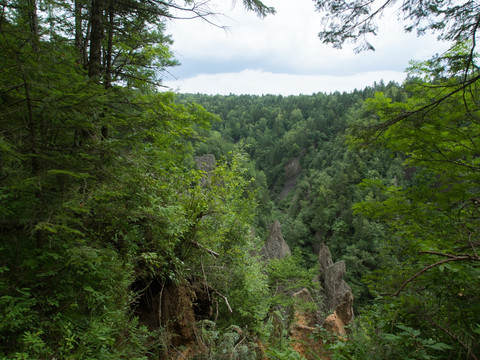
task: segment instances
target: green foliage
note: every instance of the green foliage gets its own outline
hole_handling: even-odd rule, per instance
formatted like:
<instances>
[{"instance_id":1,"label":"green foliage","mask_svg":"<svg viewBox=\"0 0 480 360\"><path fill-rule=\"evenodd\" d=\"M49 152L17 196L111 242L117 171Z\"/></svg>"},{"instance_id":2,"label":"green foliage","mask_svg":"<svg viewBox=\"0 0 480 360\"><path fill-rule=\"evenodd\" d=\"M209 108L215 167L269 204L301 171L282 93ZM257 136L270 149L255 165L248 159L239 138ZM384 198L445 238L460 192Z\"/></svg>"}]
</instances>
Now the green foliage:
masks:
<instances>
[{"instance_id":1,"label":"green foliage","mask_svg":"<svg viewBox=\"0 0 480 360\"><path fill-rule=\"evenodd\" d=\"M451 63L439 73L438 62L416 63L411 70L412 77L406 85L411 97L402 102L396 102L380 93L366 103L367 112L375 113L368 122L360 123L357 128L357 144L376 138L376 144L405 154L405 166L415 170L410 185L388 184L382 181L368 181L364 184L378 195L356 205L356 211L388 224L390 235L383 250L392 258L388 265L369 279L373 291L380 294L389 294L400 297L398 301L391 301L398 313L403 332L388 336L388 341L403 341L404 334L415 332L416 337L423 333L425 337L417 343L418 356L425 359L435 355L434 350L441 350L459 358L475 358L480 340L472 325L477 323L479 293L475 285L479 273L476 235L479 231L477 198L478 194L478 148L477 95L473 88L477 86L477 78L458 78ZM443 71L451 77L438 76Z\"/></svg>"},{"instance_id":2,"label":"green foliage","mask_svg":"<svg viewBox=\"0 0 480 360\"><path fill-rule=\"evenodd\" d=\"M163 67L174 64L169 49L170 40L163 34L161 16L166 15L165 6L158 4L99 2L111 6L100 11L105 17L101 31L105 37L100 46L105 62L99 66L94 61L93 7L77 1L75 9L69 4L46 1L39 9L16 2L2 11L0 33L0 190L0 318L0 357L7 359L40 359L52 357L66 359L145 359L158 353L163 345L151 339L161 336L162 328L151 332L135 318L134 309L141 292L134 284L155 280L165 282L206 276L216 290L230 300L235 313L231 320L254 327L263 319L268 305L266 280L256 259L248 251L258 246L258 239L250 235L255 196L250 190L251 179L243 171L248 167L243 153L235 151L219 162L211 175L195 168L193 148L200 138L199 133L215 118L198 105L178 103L173 93L156 93L154 88ZM224 267L233 278L222 279ZM212 260L212 253L218 253L218 262Z\"/></svg>"},{"instance_id":3,"label":"green foliage","mask_svg":"<svg viewBox=\"0 0 480 360\"><path fill-rule=\"evenodd\" d=\"M318 271L318 267L307 269L299 248L296 248L291 256L287 256L281 259L272 259L268 262L266 271L268 276L269 286L274 295L272 305L277 305L288 306L293 304L295 299L291 297L290 293L306 287L314 296L318 294L318 284L314 283L314 278Z\"/></svg>"},{"instance_id":4,"label":"green foliage","mask_svg":"<svg viewBox=\"0 0 480 360\"><path fill-rule=\"evenodd\" d=\"M380 343L378 353L387 358L393 356L395 347L404 340L408 344L402 356L406 358L441 358L445 356L470 356L478 346L478 334L470 327L476 320L478 296L475 286L478 273L476 250L478 181L477 176L477 114L476 75L461 76L468 47L459 46L456 51L425 63L413 63L409 79L404 88L380 84L361 93L326 96L319 94L310 97L240 96L183 96L182 99L194 99L222 118L222 123L215 124L217 145L220 135L232 142L244 141L249 145L246 150L262 171L276 207L259 208L265 219L279 219L283 226L283 235L292 248L299 247L308 267L317 261L311 250L321 242L328 244L335 259L344 259L347 263L347 279L356 296L357 313L378 295L395 294L402 287L399 301L392 301L392 308L398 318L386 321L391 315L364 313L385 324L373 327L383 339L357 331L358 343L365 342L364 357L372 356L370 337ZM301 168L297 178L289 177L286 167L296 157ZM397 325L420 332L412 343L403 338L412 335ZM269 269L275 277L282 278L281 266ZM290 191L284 190L288 181L292 182ZM295 269L294 265L288 264L283 269ZM462 309L463 315L451 309ZM349 137L344 136L347 124Z\"/></svg>"},{"instance_id":5,"label":"green foliage","mask_svg":"<svg viewBox=\"0 0 480 360\"><path fill-rule=\"evenodd\" d=\"M246 9L251 10L257 13L258 15L259 16L264 17L269 14L275 14L275 9L272 7L267 6L262 2L259 0L243 0L244 5Z\"/></svg>"},{"instance_id":6,"label":"green foliage","mask_svg":"<svg viewBox=\"0 0 480 360\"><path fill-rule=\"evenodd\" d=\"M297 352L290 347L285 347L287 348L279 350L275 349L268 349L267 354L269 359L288 360L304 360L305 358L303 357Z\"/></svg>"},{"instance_id":7,"label":"green foliage","mask_svg":"<svg viewBox=\"0 0 480 360\"><path fill-rule=\"evenodd\" d=\"M344 134L347 125L363 114L361 106L364 99L374 94L374 89L369 88L350 94L317 94L310 96L226 96L180 95L183 102L197 101L223 120L212 125L215 130L209 140L199 148L201 153L222 154L236 142L245 144L245 148L257 168L250 171L256 180L254 185L260 199L260 205L257 212L256 233L264 239L270 222L277 218L282 224L283 236L292 248L300 248L307 267L314 267L318 260L313 251L322 241L329 246L335 259L345 259L347 263L347 280L354 289L357 306L372 300L368 288L362 283L361 278L380 266L385 259L380 255L382 239L385 235L385 228L380 222L359 216L354 217L352 206L355 202L370 196L369 191L355 186L365 177L384 178L393 183L403 183L405 177L401 160L394 157L388 151L380 150L376 153L348 149ZM386 86L380 83L375 88L398 98L402 97L400 90L393 83ZM298 173L287 173L286 166L292 163L292 159L298 160Z\"/></svg>"},{"instance_id":8,"label":"green foliage","mask_svg":"<svg viewBox=\"0 0 480 360\"><path fill-rule=\"evenodd\" d=\"M246 334L237 326L233 325L223 330L217 329L216 324L210 321L202 321L199 325L201 333L200 337L204 343L208 348L208 352L200 355L196 355L193 359L198 360L222 359L229 360L253 360L257 359L256 351L255 350L252 339L248 339Z\"/></svg>"},{"instance_id":9,"label":"green foliage","mask_svg":"<svg viewBox=\"0 0 480 360\"><path fill-rule=\"evenodd\" d=\"M360 315L348 342L335 342L331 347L336 358L474 358L480 344L477 237L479 229L478 77L471 45L457 42L453 51L424 63L413 63L405 88L382 84L349 94L298 96L179 96L155 91L164 69L175 64L162 21L176 3L102 2L70 4L46 1L37 10L35 2L15 2L5 7L0 19L0 275L0 357L7 359L80 359L157 358L169 350L162 324L150 330L137 319L134 309L153 283L162 285L200 280L209 287L216 310L216 323L203 321L201 333L209 351L203 358L254 359L253 332L279 337L279 344L270 349L270 358L291 359L300 357L287 346L286 328L277 329L268 315L294 304L285 294L306 286L316 298L314 279L316 258L312 250L325 241L336 259L345 259L349 270L347 279L362 307L378 296L376 303ZM265 264L257 257L270 222L279 218L294 255ZM210 171L200 171L195 164L195 155L215 154L216 162ZM245 6L263 16L274 11L259 1L244 1ZM472 26L467 17L443 34L448 39L456 27L459 37ZM360 146L374 140L375 151L362 150ZM347 148L345 133L347 125L351 125L349 142L353 147ZM395 295L391 301L379 297L386 293ZM456 7L446 18L456 19ZM442 12L442 7L429 9L430 13Z\"/></svg>"},{"instance_id":10,"label":"green foliage","mask_svg":"<svg viewBox=\"0 0 480 360\"><path fill-rule=\"evenodd\" d=\"M324 28L319 34L320 39L325 43L341 48L345 42L359 43L356 51L373 50L369 37L377 34L379 29L378 20L394 4L388 1L384 1L373 4L364 0L352 0L341 2L330 0L316 0L317 11L322 12ZM422 35L429 31L437 34L439 39L450 41L455 45L471 38L471 34L477 29L475 4L469 1L456 2L452 0L445 1L441 3L409 0L402 3L401 7L397 9L398 18L404 22L404 31L409 32L416 30L418 35Z\"/></svg>"},{"instance_id":11,"label":"green foliage","mask_svg":"<svg viewBox=\"0 0 480 360\"><path fill-rule=\"evenodd\" d=\"M395 318L391 308L385 305L380 305L370 309L368 312L361 316L356 318L355 323L347 339L336 339L332 338L326 345L328 349L332 352L332 359L336 360L345 359L386 359L390 358L401 359L444 359L453 347L438 340L438 337L427 328L423 331L410 327L398 322ZM381 299L377 299L381 304Z\"/></svg>"}]
</instances>

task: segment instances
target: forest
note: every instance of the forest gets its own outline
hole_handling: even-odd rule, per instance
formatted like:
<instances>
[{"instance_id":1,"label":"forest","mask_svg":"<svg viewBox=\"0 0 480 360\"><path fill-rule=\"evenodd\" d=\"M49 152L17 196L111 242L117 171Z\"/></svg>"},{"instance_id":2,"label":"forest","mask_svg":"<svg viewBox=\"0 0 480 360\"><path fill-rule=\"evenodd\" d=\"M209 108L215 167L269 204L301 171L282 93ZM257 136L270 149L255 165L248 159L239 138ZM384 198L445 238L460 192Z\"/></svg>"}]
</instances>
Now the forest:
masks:
<instances>
[{"instance_id":1,"label":"forest","mask_svg":"<svg viewBox=\"0 0 480 360\"><path fill-rule=\"evenodd\" d=\"M83 0L68 1L6 0L0 3L0 359L75 359L267 359L300 360L379 359L480 359L480 166L480 77L477 52L478 4L472 1L405 1L400 5L406 31L433 31L452 48L423 62L412 61L403 84L372 79L372 86L350 92L288 96L179 94L163 87L163 74L178 63L171 50L172 38L165 31L166 19L175 21L174 10L207 19L212 14L206 3L197 1ZM392 2L314 0L318 11L326 14L319 40L338 48L347 41L356 41L359 51L371 48L365 36L377 32L376 20ZM240 5L262 17L274 16L275 9L258 0L244 0Z\"/></svg>"}]
</instances>

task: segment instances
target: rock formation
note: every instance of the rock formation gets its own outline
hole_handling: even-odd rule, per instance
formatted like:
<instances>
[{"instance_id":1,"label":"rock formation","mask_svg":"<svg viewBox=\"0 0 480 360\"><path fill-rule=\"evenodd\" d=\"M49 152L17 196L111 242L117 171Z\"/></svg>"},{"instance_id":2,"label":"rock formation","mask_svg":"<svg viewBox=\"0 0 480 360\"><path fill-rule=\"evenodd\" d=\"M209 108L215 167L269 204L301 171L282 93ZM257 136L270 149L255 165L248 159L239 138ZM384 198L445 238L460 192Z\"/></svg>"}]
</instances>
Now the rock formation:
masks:
<instances>
[{"instance_id":1,"label":"rock formation","mask_svg":"<svg viewBox=\"0 0 480 360\"><path fill-rule=\"evenodd\" d=\"M346 335L345 325L348 325L353 319L353 310L352 306L353 302L353 296L351 292L346 292L343 300L337 307L333 314L329 315L325 320L323 327L327 330L332 333L336 333L342 335Z\"/></svg>"},{"instance_id":2,"label":"rock formation","mask_svg":"<svg viewBox=\"0 0 480 360\"><path fill-rule=\"evenodd\" d=\"M215 156L212 154L208 154L204 155L195 157L195 161L199 170L207 172L207 173L213 171L215 168Z\"/></svg>"},{"instance_id":3,"label":"rock formation","mask_svg":"<svg viewBox=\"0 0 480 360\"><path fill-rule=\"evenodd\" d=\"M313 309L314 301L310 293L306 288L293 294L295 300L293 321L290 325L290 336L293 341L291 347L306 359L329 359L329 354L323 347L323 342L314 338L316 331L315 327L320 325L324 327L328 332L342 336L346 334L345 326L349 324L353 321L353 295L350 287L343 279L346 270L345 261L333 262L329 249L323 242L319 247L319 258L320 270L319 279L322 287L321 292L323 299L324 310L334 312L324 320L319 319L318 312Z\"/></svg>"},{"instance_id":4,"label":"rock formation","mask_svg":"<svg viewBox=\"0 0 480 360\"><path fill-rule=\"evenodd\" d=\"M265 260L276 258L280 259L285 257L291 255L291 251L288 245L285 241L282 234L281 223L276 219L273 224L270 225L270 231L267 240L260 253Z\"/></svg>"},{"instance_id":5,"label":"rock formation","mask_svg":"<svg viewBox=\"0 0 480 360\"><path fill-rule=\"evenodd\" d=\"M198 170L203 171L205 174L201 180L201 185L206 186L210 185L210 180L212 172L215 170L216 164L216 160L214 155L212 154L205 154L207 155L198 156L194 158L195 162L197 166Z\"/></svg>"},{"instance_id":6,"label":"rock formation","mask_svg":"<svg viewBox=\"0 0 480 360\"><path fill-rule=\"evenodd\" d=\"M343 279L346 269L345 262L341 261L333 263L329 249L325 244L321 244L319 251L320 275L320 280L322 287L322 294L324 298L324 302L325 310L335 312L327 318L324 324L326 328L338 333L345 334L344 326L352 322L354 317L353 310L353 294L351 288Z\"/></svg>"},{"instance_id":7,"label":"rock formation","mask_svg":"<svg viewBox=\"0 0 480 360\"><path fill-rule=\"evenodd\" d=\"M294 189L298 178L302 170L300 164L299 158L290 158L285 166L285 178L283 186L281 191L278 197L280 200L286 197L292 189Z\"/></svg>"}]
</instances>

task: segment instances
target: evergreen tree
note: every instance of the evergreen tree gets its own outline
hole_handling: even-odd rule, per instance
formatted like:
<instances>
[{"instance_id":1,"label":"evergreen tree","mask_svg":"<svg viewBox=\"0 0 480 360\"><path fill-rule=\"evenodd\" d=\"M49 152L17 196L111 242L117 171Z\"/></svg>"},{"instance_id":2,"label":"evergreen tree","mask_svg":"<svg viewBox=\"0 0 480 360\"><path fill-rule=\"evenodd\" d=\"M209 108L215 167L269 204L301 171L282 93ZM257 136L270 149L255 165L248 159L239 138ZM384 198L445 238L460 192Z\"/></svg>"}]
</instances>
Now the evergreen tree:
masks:
<instances>
[{"instance_id":1,"label":"evergreen tree","mask_svg":"<svg viewBox=\"0 0 480 360\"><path fill-rule=\"evenodd\" d=\"M169 49L170 40L163 32L163 22L174 3L129 1L79 0L73 4L61 2L11 1L3 4L0 20L0 201L0 273L0 357L7 359L66 358L75 359L105 359L159 357L169 353L168 343L159 341L163 330L149 331L135 315L135 309L147 288L137 288L137 284L153 281L157 284L178 283L204 276L202 255L217 254L222 259L217 263L210 262L212 273L215 266L228 266L236 278L235 287L226 287L223 279L212 278L209 283L221 300L230 298L240 324L258 322L265 307L261 294L266 285L256 263L246 250L255 247L255 239L250 236L249 216L254 200L245 195L249 181L243 177L241 155L233 156L217 166L212 186L202 186L205 174L196 168L193 158L193 146L199 139L198 128L207 128L213 117L200 106L177 104L173 94L155 92L162 69L175 63ZM226 300L219 305L219 312L228 307ZM246 280L252 274L258 274L254 283ZM242 302L240 294L250 294ZM258 309L254 312L247 312L253 305Z\"/></svg>"}]
</instances>

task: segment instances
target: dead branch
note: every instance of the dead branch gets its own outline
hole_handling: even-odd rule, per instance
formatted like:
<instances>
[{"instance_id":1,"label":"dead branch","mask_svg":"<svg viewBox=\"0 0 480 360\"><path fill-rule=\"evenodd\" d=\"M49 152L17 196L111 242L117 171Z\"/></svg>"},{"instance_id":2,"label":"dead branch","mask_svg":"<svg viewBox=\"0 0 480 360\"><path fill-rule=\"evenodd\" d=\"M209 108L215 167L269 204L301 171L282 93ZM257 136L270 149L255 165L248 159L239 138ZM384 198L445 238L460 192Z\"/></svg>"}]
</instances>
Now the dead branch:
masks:
<instances>
[{"instance_id":1,"label":"dead branch","mask_svg":"<svg viewBox=\"0 0 480 360\"><path fill-rule=\"evenodd\" d=\"M225 302L230 313L234 312L233 311L229 304L228 299L222 294L216 290L213 291L220 296L221 297L222 297Z\"/></svg>"},{"instance_id":2,"label":"dead branch","mask_svg":"<svg viewBox=\"0 0 480 360\"><path fill-rule=\"evenodd\" d=\"M463 260L480 261L480 257L476 254L472 255L468 254L460 254L456 255L438 252L432 251L423 251L419 253L422 254L429 254L441 256L457 260Z\"/></svg>"},{"instance_id":3,"label":"dead branch","mask_svg":"<svg viewBox=\"0 0 480 360\"><path fill-rule=\"evenodd\" d=\"M475 247L471 239L471 238L474 233L472 231L469 235L468 240L471 246L475 256L478 257L478 255Z\"/></svg>"},{"instance_id":4,"label":"dead branch","mask_svg":"<svg viewBox=\"0 0 480 360\"><path fill-rule=\"evenodd\" d=\"M441 256L451 258L456 258L456 255L449 254L437 252L431 251L421 251L420 254L429 254Z\"/></svg>"},{"instance_id":5,"label":"dead branch","mask_svg":"<svg viewBox=\"0 0 480 360\"><path fill-rule=\"evenodd\" d=\"M163 292L165 287L165 283L163 281L161 289L159 296L158 316L158 320L160 325L162 324L162 319L163 313L162 315L163 297Z\"/></svg>"},{"instance_id":6,"label":"dead branch","mask_svg":"<svg viewBox=\"0 0 480 360\"><path fill-rule=\"evenodd\" d=\"M190 243L196 247L201 249L205 251L211 255L215 258L217 258L221 255L220 254L212 250L207 248L201 244L193 240L190 240Z\"/></svg>"}]
</instances>

